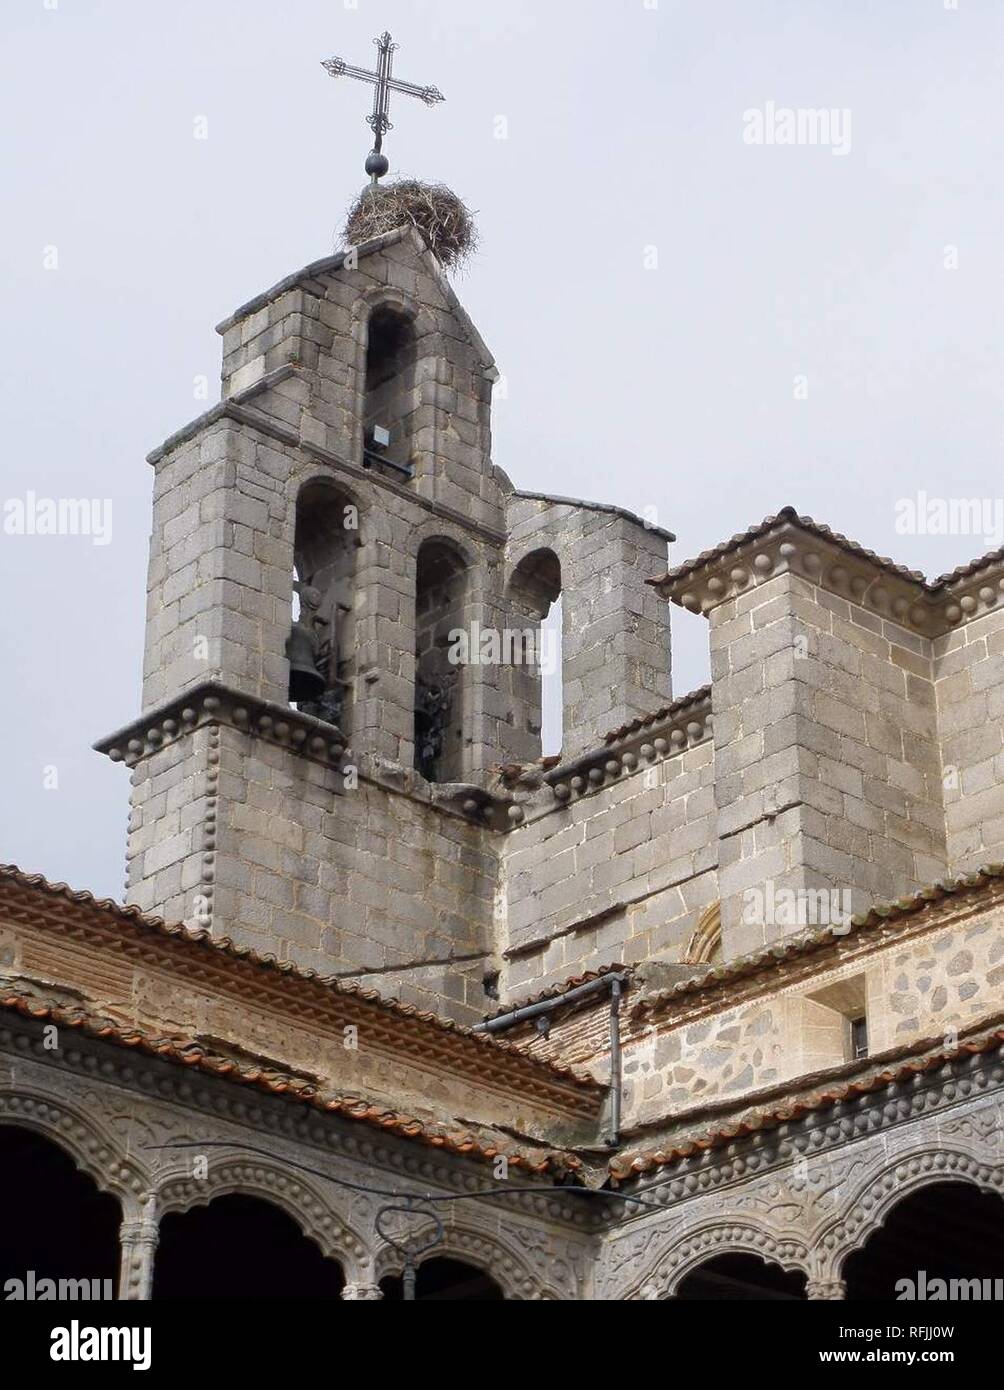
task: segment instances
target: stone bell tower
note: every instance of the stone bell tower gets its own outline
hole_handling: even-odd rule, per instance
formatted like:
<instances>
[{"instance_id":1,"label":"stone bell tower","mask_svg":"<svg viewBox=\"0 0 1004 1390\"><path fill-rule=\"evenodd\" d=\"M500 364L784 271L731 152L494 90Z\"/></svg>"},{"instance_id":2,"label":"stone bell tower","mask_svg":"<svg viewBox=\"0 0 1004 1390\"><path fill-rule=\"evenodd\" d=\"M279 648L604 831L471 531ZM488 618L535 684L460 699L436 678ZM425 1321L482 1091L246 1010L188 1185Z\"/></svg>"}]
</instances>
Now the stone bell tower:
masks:
<instances>
[{"instance_id":1,"label":"stone bell tower","mask_svg":"<svg viewBox=\"0 0 1004 1390\"><path fill-rule=\"evenodd\" d=\"M480 1007L482 977L497 955L495 910L501 834L519 811L492 790L498 766L534 759L540 752L540 671L511 651L499 661L452 661L451 634L490 631L532 638L557 593L564 591L565 756L571 756L669 695L668 612L645 580L665 565L667 535L614 508L517 491L490 459L490 394L497 373L490 354L418 230L404 225L288 276L223 321L222 401L148 456L156 472L142 717L96 746L132 769L128 901L327 973L391 975L387 985L437 1007Z\"/></svg>"}]
</instances>

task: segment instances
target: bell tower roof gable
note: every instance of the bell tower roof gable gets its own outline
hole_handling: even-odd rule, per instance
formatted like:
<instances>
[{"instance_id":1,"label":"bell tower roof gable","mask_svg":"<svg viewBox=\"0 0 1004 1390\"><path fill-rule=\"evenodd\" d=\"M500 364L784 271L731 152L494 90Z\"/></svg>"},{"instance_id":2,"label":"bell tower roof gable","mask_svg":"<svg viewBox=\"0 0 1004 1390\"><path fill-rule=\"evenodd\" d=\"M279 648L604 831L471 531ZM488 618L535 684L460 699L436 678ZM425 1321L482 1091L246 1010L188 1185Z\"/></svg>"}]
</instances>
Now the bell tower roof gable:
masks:
<instances>
[{"instance_id":1,"label":"bell tower roof gable","mask_svg":"<svg viewBox=\"0 0 1004 1390\"><path fill-rule=\"evenodd\" d=\"M393 247L401 248L393 259L400 265L402 252L414 268L434 281L442 297L442 307L453 316L474 350L484 375L490 380L496 380L499 375L493 356L450 283L441 265L415 227L408 223L304 266L246 302L215 326L221 336L247 318L263 309L284 293L299 288L324 298L323 282L326 277L338 277L342 271L355 269L362 260L385 254Z\"/></svg>"}]
</instances>

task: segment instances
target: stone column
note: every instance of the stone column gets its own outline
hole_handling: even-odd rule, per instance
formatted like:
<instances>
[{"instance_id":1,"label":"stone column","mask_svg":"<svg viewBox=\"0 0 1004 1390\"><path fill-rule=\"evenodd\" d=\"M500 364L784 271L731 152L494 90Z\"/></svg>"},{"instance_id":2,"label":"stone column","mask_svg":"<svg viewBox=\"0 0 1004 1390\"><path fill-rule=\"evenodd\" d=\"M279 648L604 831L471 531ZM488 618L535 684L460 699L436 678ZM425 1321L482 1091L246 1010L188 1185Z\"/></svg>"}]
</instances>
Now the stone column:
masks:
<instances>
[{"instance_id":1,"label":"stone column","mask_svg":"<svg viewBox=\"0 0 1004 1390\"><path fill-rule=\"evenodd\" d=\"M118 1295L120 1300L148 1300L152 1297L153 1266L159 1235L154 1198L150 1197L145 1203L141 1217L123 1219L120 1228L120 1243L121 1257Z\"/></svg>"},{"instance_id":2,"label":"stone column","mask_svg":"<svg viewBox=\"0 0 1004 1390\"><path fill-rule=\"evenodd\" d=\"M844 1280L839 1278L817 1278L808 1280L806 1284L806 1297L810 1300L843 1300L846 1296L846 1284Z\"/></svg>"},{"instance_id":3,"label":"stone column","mask_svg":"<svg viewBox=\"0 0 1004 1390\"><path fill-rule=\"evenodd\" d=\"M341 1299L348 1301L374 1301L382 1299L383 1293L377 1284L359 1283L347 1283L342 1290Z\"/></svg>"}]
</instances>

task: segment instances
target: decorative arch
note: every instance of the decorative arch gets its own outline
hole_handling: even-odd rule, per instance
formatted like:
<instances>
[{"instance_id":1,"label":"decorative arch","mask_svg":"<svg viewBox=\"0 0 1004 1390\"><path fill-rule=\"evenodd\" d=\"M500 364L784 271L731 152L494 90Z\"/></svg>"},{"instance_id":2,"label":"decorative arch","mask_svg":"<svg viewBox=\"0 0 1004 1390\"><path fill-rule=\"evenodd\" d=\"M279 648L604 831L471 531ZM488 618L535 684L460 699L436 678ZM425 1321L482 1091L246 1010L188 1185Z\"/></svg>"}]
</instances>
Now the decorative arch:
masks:
<instances>
[{"instance_id":1,"label":"decorative arch","mask_svg":"<svg viewBox=\"0 0 1004 1390\"><path fill-rule=\"evenodd\" d=\"M353 336L355 343L357 441L355 459L366 467L387 465L387 471L400 479L409 476L416 463L415 446L416 418L420 406L419 361L443 353L429 310L393 286L375 286L361 294L353 306ZM390 431L390 440L384 445L374 438L373 429L377 424Z\"/></svg>"},{"instance_id":2,"label":"decorative arch","mask_svg":"<svg viewBox=\"0 0 1004 1390\"><path fill-rule=\"evenodd\" d=\"M414 659L415 663L414 726L415 769L431 782L461 782L465 769L465 702L469 695L470 676L465 660L454 660L451 633L470 630L469 618L471 571L467 549L438 534L428 536L419 543L415 560Z\"/></svg>"},{"instance_id":3,"label":"decorative arch","mask_svg":"<svg viewBox=\"0 0 1004 1390\"><path fill-rule=\"evenodd\" d=\"M745 1222L709 1222L692 1230L675 1242L670 1238L655 1259L650 1261L645 1273L634 1280L628 1291L620 1296L624 1299L666 1299L672 1297L682 1279L696 1267L716 1256L729 1253L753 1254L786 1270L801 1272L810 1278L810 1256L806 1243L793 1235L778 1235L755 1223Z\"/></svg>"},{"instance_id":4,"label":"decorative arch","mask_svg":"<svg viewBox=\"0 0 1004 1390\"><path fill-rule=\"evenodd\" d=\"M347 1283L360 1282L369 1257L367 1245L342 1214L334 1209L312 1184L292 1175L278 1162L231 1159L215 1164L210 1162L206 1179L196 1179L186 1172L162 1177L157 1196L160 1216L208 1205L214 1198L235 1194L259 1197L281 1209L292 1219L307 1238L317 1245L323 1255L342 1264Z\"/></svg>"},{"instance_id":5,"label":"decorative arch","mask_svg":"<svg viewBox=\"0 0 1004 1390\"><path fill-rule=\"evenodd\" d=\"M715 964L720 963L722 956L721 905L719 900L703 909L686 950L685 959L688 964Z\"/></svg>"},{"instance_id":6,"label":"decorative arch","mask_svg":"<svg viewBox=\"0 0 1004 1390\"><path fill-rule=\"evenodd\" d=\"M507 1300L529 1301L547 1299L558 1295L548 1291L539 1274L535 1272L519 1251L496 1235L489 1235L468 1227L447 1226L442 1241L424 1257L452 1257L483 1270L501 1287ZM385 1243L376 1253L375 1276L377 1282L389 1275L400 1275L403 1270L403 1262L398 1252Z\"/></svg>"},{"instance_id":7,"label":"decorative arch","mask_svg":"<svg viewBox=\"0 0 1004 1390\"><path fill-rule=\"evenodd\" d=\"M846 1214L832 1222L820 1232L814 1244L817 1259L824 1277L838 1278L848 1256L865 1245L871 1235L885 1223L893 1209L906 1197L926 1186L947 1181L969 1182L983 1190L993 1192L1004 1197L1004 1162L996 1164L983 1162L960 1150L928 1147L909 1154L897 1156L877 1175L859 1187L848 1200Z\"/></svg>"},{"instance_id":8,"label":"decorative arch","mask_svg":"<svg viewBox=\"0 0 1004 1390\"><path fill-rule=\"evenodd\" d=\"M125 1217L138 1215L153 1183L149 1172L132 1157L127 1155L107 1131L80 1107L24 1091L8 1091L0 1095L0 1124L30 1130L49 1140L68 1155L78 1169L92 1179L99 1190L118 1199Z\"/></svg>"},{"instance_id":9,"label":"decorative arch","mask_svg":"<svg viewBox=\"0 0 1004 1390\"><path fill-rule=\"evenodd\" d=\"M562 669L563 661L562 565L557 552L549 546L539 546L526 551L511 570L505 589L507 623L526 635L519 645L520 661L512 661L503 669L515 715L513 757L531 760L545 754L560 753L563 740L563 707Z\"/></svg>"}]
</instances>

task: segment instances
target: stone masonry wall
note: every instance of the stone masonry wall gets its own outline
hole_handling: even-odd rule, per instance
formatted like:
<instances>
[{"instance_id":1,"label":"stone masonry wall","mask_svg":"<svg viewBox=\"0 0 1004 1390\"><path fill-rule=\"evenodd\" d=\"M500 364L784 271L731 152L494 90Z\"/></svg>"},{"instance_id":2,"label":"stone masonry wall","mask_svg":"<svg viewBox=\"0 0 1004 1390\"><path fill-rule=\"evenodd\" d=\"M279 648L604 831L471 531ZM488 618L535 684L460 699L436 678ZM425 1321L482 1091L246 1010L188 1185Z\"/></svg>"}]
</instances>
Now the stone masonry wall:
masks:
<instances>
[{"instance_id":1,"label":"stone masonry wall","mask_svg":"<svg viewBox=\"0 0 1004 1390\"><path fill-rule=\"evenodd\" d=\"M512 570L537 549L553 550L561 565L563 635L563 757L568 758L600 744L607 732L668 702L671 688L668 606L645 581L665 566L667 535L614 510L514 493L508 505L508 556Z\"/></svg>"},{"instance_id":2,"label":"stone masonry wall","mask_svg":"<svg viewBox=\"0 0 1004 1390\"><path fill-rule=\"evenodd\" d=\"M940 762L929 642L788 572L716 606L711 613L712 680L715 717L715 792L718 801L723 932L725 957L744 953L776 937L814 922L756 921L751 891L827 888L848 893L853 911L918 888L945 873L946 857Z\"/></svg>"},{"instance_id":3,"label":"stone masonry wall","mask_svg":"<svg viewBox=\"0 0 1004 1390\"><path fill-rule=\"evenodd\" d=\"M933 641L934 663L948 840L948 858L953 871L965 870L1004 859L1004 609L986 613Z\"/></svg>"},{"instance_id":4,"label":"stone masonry wall","mask_svg":"<svg viewBox=\"0 0 1004 1390\"><path fill-rule=\"evenodd\" d=\"M407 964L489 956L496 873L495 851L479 828L360 778L358 787L343 791L341 774L273 745L255 744L235 730L221 730L219 826L217 844L215 913L229 935L242 942L323 973L379 974ZM457 980L459 998L441 998L423 990L420 975L406 983L398 977L395 992L413 1002L470 1022L485 1007L480 978Z\"/></svg>"},{"instance_id":5,"label":"stone masonry wall","mask_svg":"<svg viewBox=\"0 0 1004 1390\"><path fill-rule=\"evenodd\" d=\"M702 910L717 898L715 818L710 740L646 769L640 769L591 794L535 816L507 836L504 847L505 936L509 958L503 982L506 999L517 999L531 982L536 990L610 962L630 963L647 958L681 960Z\"/></svg>"}]
</instances>

